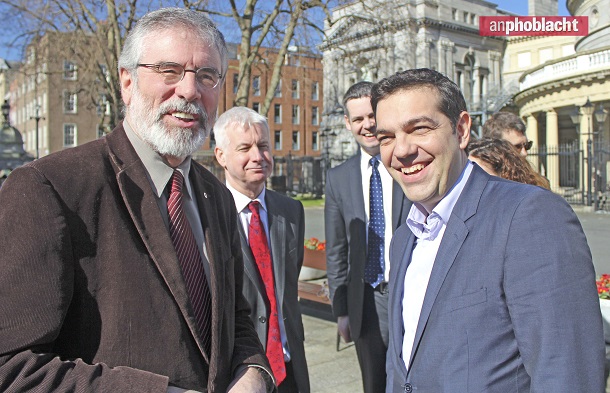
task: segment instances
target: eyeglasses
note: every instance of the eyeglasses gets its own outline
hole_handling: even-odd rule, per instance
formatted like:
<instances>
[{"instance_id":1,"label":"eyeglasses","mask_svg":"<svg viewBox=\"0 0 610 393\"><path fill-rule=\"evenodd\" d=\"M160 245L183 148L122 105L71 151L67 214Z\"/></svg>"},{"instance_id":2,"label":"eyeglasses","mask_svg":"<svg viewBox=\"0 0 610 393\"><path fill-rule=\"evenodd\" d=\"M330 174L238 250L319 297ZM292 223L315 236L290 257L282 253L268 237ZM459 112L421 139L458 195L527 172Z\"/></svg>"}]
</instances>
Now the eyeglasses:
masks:
<instances>
[{"instance_id":1,"label":"eyeglasses","mask_svg":"<svg viewBox=\"0 0 610 393\"><path fill-rule=\"evenodd\" d=\"M186 72L193 72L197 81L201 86L212 89L216 87L222 78L222 74L212 67L203 67L195 70L185 69L183 65L171 62L161 62L163 63L151 64L137 64L137 67L144 67L162 75L166 84L169 85L175 84L182 81Z\"/></svg>"},{"instance_id":2,"label":"eyeglasses","mask_svg":"<svg viewBox=\"0 0 610 393\"><path fill-rule=\"evenodd\" d=\"M532 148L533 144L533 141L526 141L528 142L512 145L519 151L522 151L520 150L524 149L527 151L528 151Z\"/></svg>"}]
</instances>

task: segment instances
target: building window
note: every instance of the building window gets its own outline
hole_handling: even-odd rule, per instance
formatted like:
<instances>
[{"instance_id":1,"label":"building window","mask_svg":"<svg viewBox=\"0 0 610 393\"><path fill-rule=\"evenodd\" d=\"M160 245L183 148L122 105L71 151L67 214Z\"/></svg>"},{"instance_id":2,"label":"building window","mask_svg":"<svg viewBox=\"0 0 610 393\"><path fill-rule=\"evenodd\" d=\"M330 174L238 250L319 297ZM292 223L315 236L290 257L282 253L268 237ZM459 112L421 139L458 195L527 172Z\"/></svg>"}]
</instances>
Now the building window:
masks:
<instances>
[{"instance_id":1,"label":"building window","mask_svg":"<svg viewBox=\"0 0 610 393\"><path fill-rule=\"evenodd\" d=\"M280 79L275 89L274 96L274 97L279 98L282 96L282 80Z\"/></svg>"},{"instance_id":2,"label":"building window","mask_svg":"<svg viewBox=\"0 0 610 393\"><path fill-rule=\"evenodd\" d=\"M76 64L70 61L66 60L64 60L63 75L64 79L69 80L76 80L77 78L77 68Z\"/></svg>"},{"instance_id":3,"label":"building window","mask_svg":"<svg viewBox=\"0 0 610 393\"><path fill-rule=\"evenodd\" d=\"M319 134L317 131L313 131L315 132L312 132L312 150L317 151L319 150Z\"/></svg>"},{"instance_id":4,"label":"building window","mask_svg":"<svg viewBox=\"0 0 610 393\"><path fill-rule=\"evenodd\" d=\"M469 16L468 12L463 12L463 21L464 23L468 23L468 14Z\"/></svg>"},{"instance_id":5,"label":"building window","mask_svg":"<svg viewBox=\"0 0 610 393\"><path fill-rule=\"evenodd\" d=\"M76 93L72 93L68 91L64 91L64 113L77 113L77 95Z\"/></svg>"},{"instance_id":6,"label":"building window","mask_svg":"<svg viewBox=\"0 0 610 393\"><path fill-rule=\"evenodd\" d=\"M215 135L213 131L212 131L210 135L210 149L212 149L213 150L216 146Z\"/></svg>"},{"instance_id":7,"label":"building window","mask_svg":"<svg viewBox=\"0 0 610 393\"><path fill-rule=\"evenodd\" d=\"M292 124L300 124L299 113L300 113L299 109L299 105L293 105L292 108Z\"/></svg>"},{"instance_id":8,"label":"building window","mask_svg":"<svg viewBox=\"0 0 610 393\"><path fill-rule=\"evenodd\" d=\"M261 93L260 88L260 76L255 76L253 79L252 83L253 95L256 96L260 96Z\"/></svg>"},{"instance_id":9,"label":"building window","mask_svg":"<svg viewBox=\"0 0 610 393\"><path fill-rule=\"evenodd\" d=\"M107 115L111 114L110 113L110 104L105 94L100 94L99 97L97 104L97 112L98 116Z\"/></svg>"},{"instance_id":10,"label":"building window","mask_svg":"<svg viewBox=\"0 0 610 393\"><path fill-rule=\"evenodd\" d=\"M530 66L531 64L531 52L527 51L529 52L526 52L518 53L518 59L517 57L518 63L518 68L525 68Z\"/></svg>"},{"instance_id":11,"label":"building window","mask_svg":"<svg viewBox=\"0 0 610 393\"><path fill-rule=\"evenodd\" d=\"M293 131L292 134L292 149L293 151L297 151L300 150L300 135L299 131Z\"/></svg>"},{"instance_id":12,"label":"building window","mask_svg":"<svg viewBox=\"0 0 610 393\"><path fill-rule=\"evenodd\" d=\"M470 22L472 25L476 25L476 15L474 14L470 14Z\"/></svg>"},{"instance_id":13,"label":"building window","mask_svg":"<svg viewBox=\"0 0 610 393\"><path fill-rule=\"evenodd\" d=\"M260 113L260 103L256 102L254 102L252 108L252 109L258 113Z\"/></svg>"},{"instance_id":14,"label":"building window","mask_svg":"<svg viewBox=\"0 0 610 393\"><path fill-rule=\"evenodd\" d=\"M234 73L236 74L233 74L233 94L237 94L238 86L238 77L239 77L238 73Z\"/></svg>"},{"instance_id":15,"label":"building window","mask_svg":"<svg viewBox=\"0 0 610 393\"><path fill-rule=\"evenodd\" d=\"M281 124L282 122L282 115L281 104L275 104L274 107L274 122L277 124Z\"/></svg>"},{"instance_id":16,"label":"building window","mask_svg":"<svg viewBox=\"0 0 610 393\"><path fill-rule=\"evenodd\" d=\"M274 134L274 150L282 150L282 144L281 131L275 131Z\"/></svg>"},{"instance_id":17,"label":"building window","mask_svg":"<svg viewBox=\"0 0 610 393\"><path fill-rule=\"evenodd\" d=\"M318 89L319 91L319 86L318 82L312 82L311 90L312 89L311 95L311 99L314 100L318 100L319 98L319 94Z\"/></svg>"},{"instance_id":18,"label":"building window","mask_svg":"<svg viewBox=\"0 0 610 393\"><path fill-rule=\"evenodd\" d=\"M456 9L454 7L452 10L452 19L456 21L458 21L458 13Z\"/></svg>"},{"instance_id":19,"label":"building window","mask_svg":"<svg viewBox=\"0 0 610 393\"><path fill-rule=\"evenodd\" d=\"M541 64L545 63L545 62L553 59L553 48L544 48L539 50L539 64Z\"/></svg>"},{"instance_id":20,"label":"building window","mask_svg":"<svg viewBox=\"0 0 610 393\"><path fill-rule=\"evenodd\" d=\"M76 146L76 125L74 124L64 124L64 144L63 142L64 147L69 147Z\"/></svg>"},{"instance_id":21,"label":"building window","mask_svg":"<svg viewBox=\"0 0 610 393\"><path fill-rule=\"evenodd\" d=\"M318 107L312 107L312 125L317 125L319 124Z\"/></svg>"},{"instance_id":22,"label":"building window","mask_svg":"<svg viewBox=\"0 0 610 393\"><path fill-rule=\"evenodd\" d=\"M299 81L293 78L291 88L292 94L292 98L294 99L298 99L300 95L299 92Z\"/></svg>"}]
</instances>

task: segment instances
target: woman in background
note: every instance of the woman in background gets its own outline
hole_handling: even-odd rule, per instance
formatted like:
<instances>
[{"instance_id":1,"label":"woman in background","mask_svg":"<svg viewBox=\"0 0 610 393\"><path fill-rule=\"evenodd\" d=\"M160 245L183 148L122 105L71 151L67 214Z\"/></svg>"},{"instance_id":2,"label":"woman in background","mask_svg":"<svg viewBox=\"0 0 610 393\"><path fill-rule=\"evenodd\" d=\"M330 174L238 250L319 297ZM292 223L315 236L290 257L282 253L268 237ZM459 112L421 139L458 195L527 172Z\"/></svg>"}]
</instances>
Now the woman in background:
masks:
<instances>
[{"instance_id":1,"label":"woman in background","mask_svg":"<svg viewBox=\"0 0 610 393\"><path fill-rule=\"evenodd\" d=\"M483 169L490 174L510 180L542 187L550 190L549 181L537 172L534 169L526 158L520 155L518 151L508 142L500 139L484 138L471 140L467 148L470 160L478 164Z\"/></svg>"}]
</instances>

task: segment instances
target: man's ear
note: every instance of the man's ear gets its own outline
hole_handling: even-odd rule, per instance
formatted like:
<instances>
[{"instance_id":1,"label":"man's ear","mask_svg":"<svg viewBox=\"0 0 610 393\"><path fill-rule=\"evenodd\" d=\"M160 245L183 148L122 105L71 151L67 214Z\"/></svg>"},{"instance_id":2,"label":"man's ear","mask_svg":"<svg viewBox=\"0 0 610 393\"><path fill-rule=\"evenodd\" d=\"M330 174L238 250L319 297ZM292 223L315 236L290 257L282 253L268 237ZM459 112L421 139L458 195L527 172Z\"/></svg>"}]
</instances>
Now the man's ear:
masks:
<instances>
[{"instance_id":1,"label":"man's ear","mask_svg":"<svg viewBox=\"0 0 610 393\"><path fill-rule=\"evenodd\" d=\"M218 163L224 168L226 167L226 162L223 150L216 146L214 149L214 154Z\"/></svg>"},{"instance_id":2,"label":"man's ear","mask_svg":"<svg viewBox=\"0 0 610 393\"><path fill-rule=\"evenodd\" d=\"M456 131L459 141L460 149L465 150L469 142L470 136L470 130L472 119L467 111L462 111L459 116L456 126Z\"/></svg>"},{"instance_id":3,"label":"man's ear","mask_svg":"<svg viewBox=\"0 0 610 393\"><path fill-rule=\"evenodd\" d=\"M347 129L351 131L351 124L347 115L344 115L344 119L345 123Z\"/></svg>"},{"instance_id":4,"label":"man's ear","mask_svg":"<svg viewBox=\"0 0 610 393\"><path fill-rule=\"evenodd\" d=\"M130 72L124 68L121 68L120 73L120 78L121 94L123 101L126 106L129 106L133 94L134 82Z\"/></svg>"}]
</instances>

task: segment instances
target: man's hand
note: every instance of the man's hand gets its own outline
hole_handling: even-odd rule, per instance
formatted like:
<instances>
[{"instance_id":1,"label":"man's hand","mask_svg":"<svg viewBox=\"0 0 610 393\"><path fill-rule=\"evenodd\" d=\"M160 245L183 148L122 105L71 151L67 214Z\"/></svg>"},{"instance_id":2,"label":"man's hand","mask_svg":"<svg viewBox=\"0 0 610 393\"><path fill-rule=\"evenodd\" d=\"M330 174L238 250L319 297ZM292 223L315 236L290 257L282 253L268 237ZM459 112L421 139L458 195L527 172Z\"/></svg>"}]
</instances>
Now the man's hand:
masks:
<instances>
[{"instance_id":1,"label":"man's hand","mask_svg":"<svg viewBox=\"0 0 610 393\"><path fill-rule=\"evenodd\" d=\"M350 343L352 341L350 329L349 324L349 317L347 316L340 316L337 321L339 333L346 343Z\"/></svg>"},{"instance_id":2,"label":"man's hand","mask_svg":"<svg viewBox=\"0 0 610 393\"><path fill-rule=\"evenodd\" d=\"M265 380L261 372L267 372L264 370L259 371L256 367L248 367L235 376L235 377L229 386L227 393L267 393L267 388Z\"/></svg>"}]
</instances>

